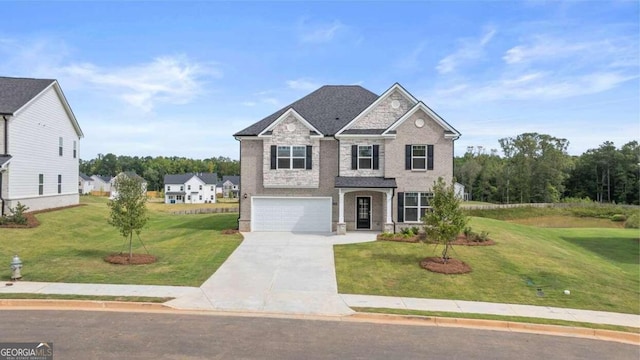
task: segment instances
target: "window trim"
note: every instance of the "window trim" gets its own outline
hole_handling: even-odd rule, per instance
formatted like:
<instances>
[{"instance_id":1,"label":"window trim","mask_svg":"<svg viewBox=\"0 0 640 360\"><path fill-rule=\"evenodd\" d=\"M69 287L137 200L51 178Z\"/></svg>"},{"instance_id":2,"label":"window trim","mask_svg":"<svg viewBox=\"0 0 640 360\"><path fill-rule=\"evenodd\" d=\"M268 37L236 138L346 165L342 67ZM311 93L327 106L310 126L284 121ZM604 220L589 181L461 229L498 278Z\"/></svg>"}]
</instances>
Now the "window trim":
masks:
<instances>
[{"instance_id":1,"label":"window trim","mask_svg":"<svg viewBox=\"0 0 640 360\"><path fill-rule=\"evenodd\" d=\"M374 154L373 145L358 145L357 158L357 169L360 170L373 170L374 168L373 164ZM369 148L370 152L370 156L361 156L360 149L362 148ZM370 166L368 167L361 167L360 161L363 160L367 160L367 158L370 162Z\"/></svg>"},{"instance_id":2,"label":"window trim","mask_svg":"<svg viewBox=\"0 0 640 360\"><path fill-rule=\"evenodd\" d=\"M307 169L307 145L278 145L276 148L276 169L295 170L303 170ZM302 148L304 151L304 155L300 156L293 156L294 148ZM281 159L289 161L289 167L280 167L280 161ZM280 150L288 147L288 156L280 156ZM301 158L303 162L301 167L294 167L294 160L300 160Z\"/></svg>"},{"instance_id":3,"label":"window trim","mask_svg":"<svg viewBox=\"0 0 640 360\"><path fill-rule=\"evenodd\" d=\"M58 194L60 194L62 193L62 175L60 174L58 174L58 178L57 176L58 182L57 186Z\"/></svg>"},{"instance_id":4,"label":"window trim","mask_svg":"<svg viewBox=\"0 0 640 360\"><path fill-rule=\"evenodd\" d=\"M77 158L77 142L75 139L73 142L73 157L74 159Z\"/></svg>"},{"instance_id":5,"label":"window trim","mask_svg":"<svg viewBox=\"0 0 640 360\"><path fill-rule=\"evenodd\" d=\"M59 156L63 156L63 137L59 137Z\"/></svg>"},{"instance_id":6,"label":"window trim","mask_svg":"<svg viewBox=\"0 0 640 360\"><path fill-rule=\"evenodd\" d=\"M39 179L38 185L38 189L39 195L43 195L44 193L44 174L40 173L42 174L38 174L38 181Z\"/></svg>"},{"instance_id":7,"label":"window trim","mask_svg":"<svg viewBox=\"0 0 640 360\"><path fill-rule=\"evenodd\" d=\"M433 208L430 204L426 205L421 204L422 200L422 195L425 194L428 200L433 198L433 192L423 191L408 191L403 194L404 199L403 206L403 222L408 223L420 223L421 219L420 215L422 209L425 209L425 212ZM416 209L418 218L415 220L407 220L407 208L412 209ZM407 205L407 194L417 194L417 205Z\"/></svg>"},{"instance_id":8,"label":"window trim","mask_svg":"<svg viewBox=\"0 0 640 360\"><path fill-rule=\"evenodd\" d=\"M425 144L412 144L411 147L411 170L427 170L427 145ZM417 159L423 159L424 161L424 167L415 167L414 164L414 160ZM414 155L414 151L417 147L422 147L424 151L424 155L420 156Z\"/></svg>"}]
</instances>

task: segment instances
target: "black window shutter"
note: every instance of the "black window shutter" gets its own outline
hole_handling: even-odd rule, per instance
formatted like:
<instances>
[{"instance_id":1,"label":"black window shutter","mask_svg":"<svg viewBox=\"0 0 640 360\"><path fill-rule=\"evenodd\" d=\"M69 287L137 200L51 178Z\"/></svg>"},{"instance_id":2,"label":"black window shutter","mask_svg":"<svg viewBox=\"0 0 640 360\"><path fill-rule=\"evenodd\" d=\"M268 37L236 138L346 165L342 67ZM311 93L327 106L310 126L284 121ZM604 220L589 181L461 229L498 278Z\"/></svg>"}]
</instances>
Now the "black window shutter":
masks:
<instances>
[{"instance_id":1,"label":"black window shutter","mask_svg":"<svg viewBox=\"0 0 640 360\"><path fill-rule=\"evenodd\" d=\"M427 145L427 170L433 170L434 166L434 146L432 145Z\"/></svg>"},{"instance_id":2,"label":"black window shutter","mask_svg":"<svg viewBox=\"0 0 640 360\"><path fill-rule=\"evenodd\" d=\"M313 146L309 145L307 146L306 147L306 169L308 170L312 169L312 147Z\"/></svg>"},{"instance_id":3,"label":"black window shutter","mask_svg":"<svg viewBox=\"0 0 640 360\"><path fill-rule=\"evenodd\" d=\"M277 146L275 145L271 145L270 164L271 164L270 168L272 169L276 169L276 164Z\"/></svg>"},{"instance_id":4,"label":"black window shutter","mask_svg":"<svg viewBox=\"0 0 640 360\"><path fill-rule=\"evenodd\" d=\"M378 168L379 170L379 145L373 145L373 169L377 170Z\"/></svg>"},{"instance_id":5,"label":"black window shutter","mask_svg":"<svg viewBox=\"0 0 640 360\"><path fill-rule=\"evenodd\" d=\"M404 194L403 192L399 192L398 194L397 192L398 202L398 212L397 221L400 222L404 222Z\"/></svg>"},{"instance_id":6,"label":"black window shutter","mask_svg":"<svg viewBox=\"0 0 640 360\"><path fill-rule=\"evenodd\" d=\"M358 163L358 145L352 145L351 164L351 169L353 170L357 170L358 166L357 161Z\"/></svg>"},{"instance_id":7,"label":"black window shutter","mask_svg":"<svg viewBox=\"0 0 640 360\"><path fill-rule=\"evenodd\" d=\"M412 145L405 145L405 168L406 170L410 170L412 169L411 162L411 157Z\"/></svg>"}]
</instances>

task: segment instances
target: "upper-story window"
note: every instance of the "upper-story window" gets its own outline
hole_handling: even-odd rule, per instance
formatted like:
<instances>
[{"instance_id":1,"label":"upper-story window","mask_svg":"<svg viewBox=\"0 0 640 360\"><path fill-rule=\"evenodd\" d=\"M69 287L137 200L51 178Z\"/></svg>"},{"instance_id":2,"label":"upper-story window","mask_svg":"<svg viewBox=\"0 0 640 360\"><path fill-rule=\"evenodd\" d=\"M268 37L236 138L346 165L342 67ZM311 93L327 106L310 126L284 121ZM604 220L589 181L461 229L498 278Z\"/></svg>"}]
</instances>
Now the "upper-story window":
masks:
<instances>
[{"instance_id":1,"label":"upper-story window","mask_svg":"<svg viewBox=\"0 0 640 360\"><path fill-rule=\"evenodd\" d=\"M59 156L63 156L63 138L61 137L59 137Z\"/></svg>"},{"instance_id":2,"label":"upper-story window","mask_svg":"<svg viewBox=\"0 0 640 360\"><path fill-rule=\"evenodd\" d=\"M77 156L77 143L74 139L73 144L73 158L76 158Z\"/></svg>"},{"instance_id":3,"label":"upper-story window","mask_svg":"<svg viewBox=\"0 0 640 360\"><path fill-rule=\"evenodd\" d=\"M214 186L211 186L211 191L214 191Z\"/></svg>"},{"instance_id":4,"label":"upper-story window","mask_svg":"<svg viewBox=\"0 0 640 360\"><path fill-rule=\"evenodd\" d=\"M405 168L407 170L434 170L434 145L426 145L420 144L418 145L406 145Z\"/></svg>"},{"instance_id":5,"label":"upper-story window","mask_svg":"<svg viewBox=\"0 0 640 360\"><path fill-rule=\"evenodd\" d=\"M359 146L358 149L358 168L361 169L372 169L373 161L373 151L372 146L368 145L369 146Z\"/></svg>"},{"instance_id":6,"label":"upper-story window","mask_svg":"<svg viewBox=\"0 0 640 360\"><path fill-rule=\"evenodd\" d=\"M351 155L352 159L351 164L351 170L366 169L371 169L375 170L379 169L379 145L352 145Z\"/></svg>"},{"instance_id":7,"label":"upper-story window","mask_svg":"<svg viewBox=\"0 0 640 360\"><path fill-rule=\"evenodd\" d=\"M171 186L169 185L167 185L167 191L171 191Z\"/></svg>"},{"instance_id":8,"label":"upper-story window","mask_svg":"<svg viewBox=\"0 0 640 360\"><path fill-rule=\"evenodd\" d=\"M184 187L182 184L180 187L180 191L184 191Z\"/></svg>"},{"instance_id":9,"label":"upper-story window","mask_svg":"<svg viewBox=\"0 0 640 360\"><path fill-rule=\"evenodd\" d=\"M277 169L306 169L306 146L277 146Z\"/></svg>"},{"instance_id":10,"label":"upper-story window","mask_svg":"<svg viewBox=\"0 0 640 360\"><path fill-rule=\"evenodd\" d=\"M203 186L201 185L199 185L199 190L202 190L203 188Z\"/></svg>"},{"instance_id":11,"label":"upper-story window","mask_svg":"<svg viewBox=\"0 0 640 360\"><path fill-rule=\"evenodd\" d=\"M187 190L191 190L191 185L187 185Z\"/></svg>"}]
</instances>

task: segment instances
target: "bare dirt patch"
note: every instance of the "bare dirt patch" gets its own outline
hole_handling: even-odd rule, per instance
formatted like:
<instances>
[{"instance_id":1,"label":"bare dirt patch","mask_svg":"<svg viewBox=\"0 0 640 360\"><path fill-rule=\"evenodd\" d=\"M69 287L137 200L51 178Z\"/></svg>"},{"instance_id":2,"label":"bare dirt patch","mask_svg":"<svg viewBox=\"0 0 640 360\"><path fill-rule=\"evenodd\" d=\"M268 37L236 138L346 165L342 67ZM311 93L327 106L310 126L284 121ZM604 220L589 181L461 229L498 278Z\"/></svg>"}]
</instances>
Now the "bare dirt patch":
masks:
<instances>
[{"instance_id":1,"label":"bare dirt patch","mask_svg":"<svg viewBox=\"0 0 640 360\"><path fill-rule=\"evenodd\" d=\"M239 232L239 230L237 229L226 229L221 231L221 234L226 235L238 234Z\"/></svg>"},{"instance_id":2,"label":"bare dirt patch","mask_svg":"<svg viewBox=\"0 0 640 360\"><path fill-rule=\"evenodd\" d=\"M463 233L456 238L456 240L451 243L452 245L471 246L488 246L497 244L492 240L490 239L487 239L483 241L476 241L468 239Z\"/></svg>"},{"instance_id":3,"label":"bare dirt patch","mask_svg":"<svg viewBox=\"0 0 640 360\"><path fill-rule=\"evenodd\" d=\"M104 258L104 261L112 264L123 265L138 265L149 264L153 263L157 261L157 257L149 254L132 254L130 262L128 253L114 253Z\"/></svg>"},{"instance_id":4,"label":"bare dirt patch","mask_svg":"<svg viewBox=\"0 0 640 360\"><path fill-rule=\"evenodd\" d=\"M471 272L472 270L470 266L462 261L455 259L449 258L445 264L441 257L427 257L420 262L420 266L425 269L434 272L444 274L462 274Z\"/></svg>"}]
</instances>

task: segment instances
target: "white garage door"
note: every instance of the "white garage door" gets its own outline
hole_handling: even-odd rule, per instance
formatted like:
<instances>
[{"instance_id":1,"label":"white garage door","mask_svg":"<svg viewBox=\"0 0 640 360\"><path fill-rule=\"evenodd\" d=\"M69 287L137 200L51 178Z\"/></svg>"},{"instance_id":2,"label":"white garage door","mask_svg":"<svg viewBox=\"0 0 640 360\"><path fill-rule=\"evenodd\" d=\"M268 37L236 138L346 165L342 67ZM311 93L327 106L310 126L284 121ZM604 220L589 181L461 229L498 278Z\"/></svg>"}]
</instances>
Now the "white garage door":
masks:
<instances>
[{"instance_id":1,"label":"white garage door","mask_svg":"<svg viewBox=\"0 0 640 360\"><path fill-rule=\"evenodd\" d=\"M331 210L332 198L307 197L303 198L279 197L252 197L252 231L281 231L304 232L331 232Z\"/></svg>"}]
</instances>

